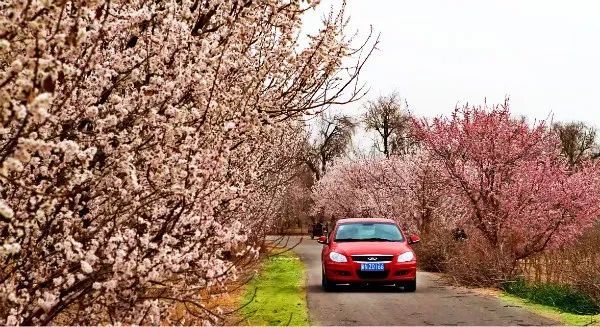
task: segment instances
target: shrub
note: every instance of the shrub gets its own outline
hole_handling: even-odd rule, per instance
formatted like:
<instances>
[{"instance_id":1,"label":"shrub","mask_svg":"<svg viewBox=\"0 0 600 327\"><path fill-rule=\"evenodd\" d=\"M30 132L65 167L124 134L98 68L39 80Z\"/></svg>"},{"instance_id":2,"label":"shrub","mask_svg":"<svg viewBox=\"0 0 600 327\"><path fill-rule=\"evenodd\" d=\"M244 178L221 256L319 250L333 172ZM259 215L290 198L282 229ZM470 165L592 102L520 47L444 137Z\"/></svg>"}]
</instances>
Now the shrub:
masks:
<instances>
[{"instance_id":1,"label":"shrub","mask_svg":"<svg viewBox=\"0 0 600 327\"><path fill-rule=\"evenodd\" d=\"M555 284L568 285L581 292L588 295L595 300L598 305L600 305L600 272L598 269L600 262L600 253L597 252L600 247L600 225L597 226L590 230L574 244L543 253L519 262L518 271L520 277L528 282L538 284L543 282Z\"/></svg>"},{"instance_id":2,"label":"shrub","mask_svg":"<svg viewBox=\"0 0 600 327\"><path fill-rule=\"evenodd\" d=\"M567 278L569 283L579 290L590 296L595 300L596 304L600 306L600 269L597 268L600 266L600 254L597 249L600 249L600 223L582 238L577 244L564 254L570 261L567 265L570 271ZM563 260L563 265L566 263Z\"/></svg>"},{"instance_id":3,"label":"shrub","mask_svg":"<svg viewBox=\"0 0 600 327\"><path fill-rule=\"evenodd\" d=\"M451 231L445 228L436 228L426 235L422 235L422 242L414 247L419 259L419 268L426 271L437 272L446 272L448 261L451 255L462 242L453 239Z\"/></svg>"},{"instance_id":4,"label":"shrub","mask_svg":"<svg viewBox=\"0 0 600 327\"><path fill-rule=\"evenodd\" d=\"M446 264L447 272L455 281L461 284L470 286L493 287L499 286L501 282L511 279L514 273L514 259L510 255L496 247L490 245L485 238L478 234L474 229L466 233L470 236L467 240L461 241L459 245L454 247Z\"/></svg>"}]
</instances>

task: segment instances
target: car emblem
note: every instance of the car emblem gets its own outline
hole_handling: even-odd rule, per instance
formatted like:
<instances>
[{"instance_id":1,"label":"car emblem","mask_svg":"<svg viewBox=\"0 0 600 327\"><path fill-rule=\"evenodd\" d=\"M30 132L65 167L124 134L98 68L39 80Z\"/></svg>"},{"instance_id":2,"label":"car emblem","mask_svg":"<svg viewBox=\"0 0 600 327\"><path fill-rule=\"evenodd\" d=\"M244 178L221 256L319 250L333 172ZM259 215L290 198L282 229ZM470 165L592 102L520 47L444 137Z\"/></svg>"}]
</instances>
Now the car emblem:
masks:
<instances>
[{"instance_id":1,"label":"car emblem","mask_svg":"<svg viewBox=\"0 0 600 327\"><path fill-rule=\"evenodd\" d=\"M376 261L377 259L377 257L369 257L368 260L371 261Z\"/></svg>"}]
</instances>

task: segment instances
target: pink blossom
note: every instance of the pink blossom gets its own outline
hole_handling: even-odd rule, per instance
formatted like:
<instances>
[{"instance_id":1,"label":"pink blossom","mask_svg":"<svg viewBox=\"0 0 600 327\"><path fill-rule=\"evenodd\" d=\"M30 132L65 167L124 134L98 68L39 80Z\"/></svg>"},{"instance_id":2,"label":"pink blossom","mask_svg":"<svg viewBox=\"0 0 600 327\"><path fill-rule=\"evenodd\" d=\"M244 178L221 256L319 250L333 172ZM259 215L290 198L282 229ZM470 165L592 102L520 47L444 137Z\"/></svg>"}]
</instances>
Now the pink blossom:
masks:
<instances>
[{"instance_id":1,"label":"pink blossom","mask_svg":"<svg viewBox=\"0 0 600 327\"><path fill-rule=\"evenodd\" d=\"M425 120L415 121L415 129L425 147L439 163L446 178L455 202L467 210L466 220L484 235L489 242L513 258L519 259L544 250L549 246L567 243L573 240L596 221L600 211L599 186L600 167L595 163L589 163L580 169L573 172L561 156L557 135L542 122L530 125L524 120L511 117L507 101L504 105L476 107L466 106L455 111L451 117L437 117L432 122Z\"/></svg>"},{"instance_id":2,"label":"pink blossom","mask_svg":"<svg viewBox=\"0 0 600 327\"><path fill-rule=\"evenodd\" d=\"M415 153L400 157L366 159L354 162L337 162L314 188L313 199L315 203L314 213L325 218L364 217L381 217L393 219L414 231L426 234L435 226L453 226L462 219L463 210L452 201L451 195L447 193L444 177L440 173L440 168L427 151L419 151Z\"/></svg>"}]
</instances>

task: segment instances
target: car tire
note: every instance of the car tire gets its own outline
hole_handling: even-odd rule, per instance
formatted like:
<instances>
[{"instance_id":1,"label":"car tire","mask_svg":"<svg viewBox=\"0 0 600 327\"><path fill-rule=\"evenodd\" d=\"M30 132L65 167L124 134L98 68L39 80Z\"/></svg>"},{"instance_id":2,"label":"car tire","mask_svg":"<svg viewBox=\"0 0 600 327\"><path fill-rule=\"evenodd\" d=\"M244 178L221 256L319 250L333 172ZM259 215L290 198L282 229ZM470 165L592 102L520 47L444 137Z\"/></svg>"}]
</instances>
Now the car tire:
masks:
<instances>
[{"instance_id":1,"label":"car tire","mask_svg":"<svg viewBox=\"0 0 600 327\"><path fill-rule=\"evenodd\" d=\"M322 271L322 287L324 291L329 292L334 290L335 289L335 285L330 281L326 278L325 273L326 272Z\"/></svg>"},{"instance_id":2,"label":"car tire","mask_svg":"<svg viewBox=\"0 0 600 327\"><path fill-rule=\"evenodd\" d=\"M404 292L415 292L416 290L416 279L414 280L402 283L401 285L403 288Z\"/></svg>"}]
</instances>

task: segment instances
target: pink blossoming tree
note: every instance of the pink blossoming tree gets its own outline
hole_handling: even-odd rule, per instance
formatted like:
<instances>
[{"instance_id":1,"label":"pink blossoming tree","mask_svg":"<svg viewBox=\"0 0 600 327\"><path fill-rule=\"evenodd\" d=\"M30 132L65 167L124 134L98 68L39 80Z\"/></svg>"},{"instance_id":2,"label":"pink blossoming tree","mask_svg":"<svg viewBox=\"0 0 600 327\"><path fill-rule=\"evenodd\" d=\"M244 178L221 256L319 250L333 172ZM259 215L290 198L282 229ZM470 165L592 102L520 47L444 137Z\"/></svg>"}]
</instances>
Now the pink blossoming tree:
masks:
<instances>
[{"instance_id":1,"label":"pink blossoming tree","mask_svg":"<svg viewBox=\"0 0 600 327\"><path fill-rule=\"evenodd\" d=\"M456 206L446 192L446 185L436 161L425 151L418 151L413 154L402 156L393 156L389 158L376 158L346 162L338 162L314 188L313 196L315 213L334 218L355 217L383 217L397 220L402 226L426 236L434 226L455 226L462 214L460 208Z\"/></svg>"},{"instance_id":2,"label":"pink blossoming tree","mask_svg":"<svg viewBox=\"0 0 600 327\"><path fill-rule=\"evenodd\" d=\"M433 121L423 120L415 121L414 127L422 145L438 162L452 192L454 201L467 210L466 221L479 232L491 248L510 263L541 251L551 246L557 246L575 240L584 230L595 222L600 214L599 170L597 164L587 163L580 169L572 171L561 153L558 137L544 122L529 124L523 119L511 117L508 101L501 105L491 106L466 106L457 110L449 117L437 117Z\"/></svg>"}]
</instances>

